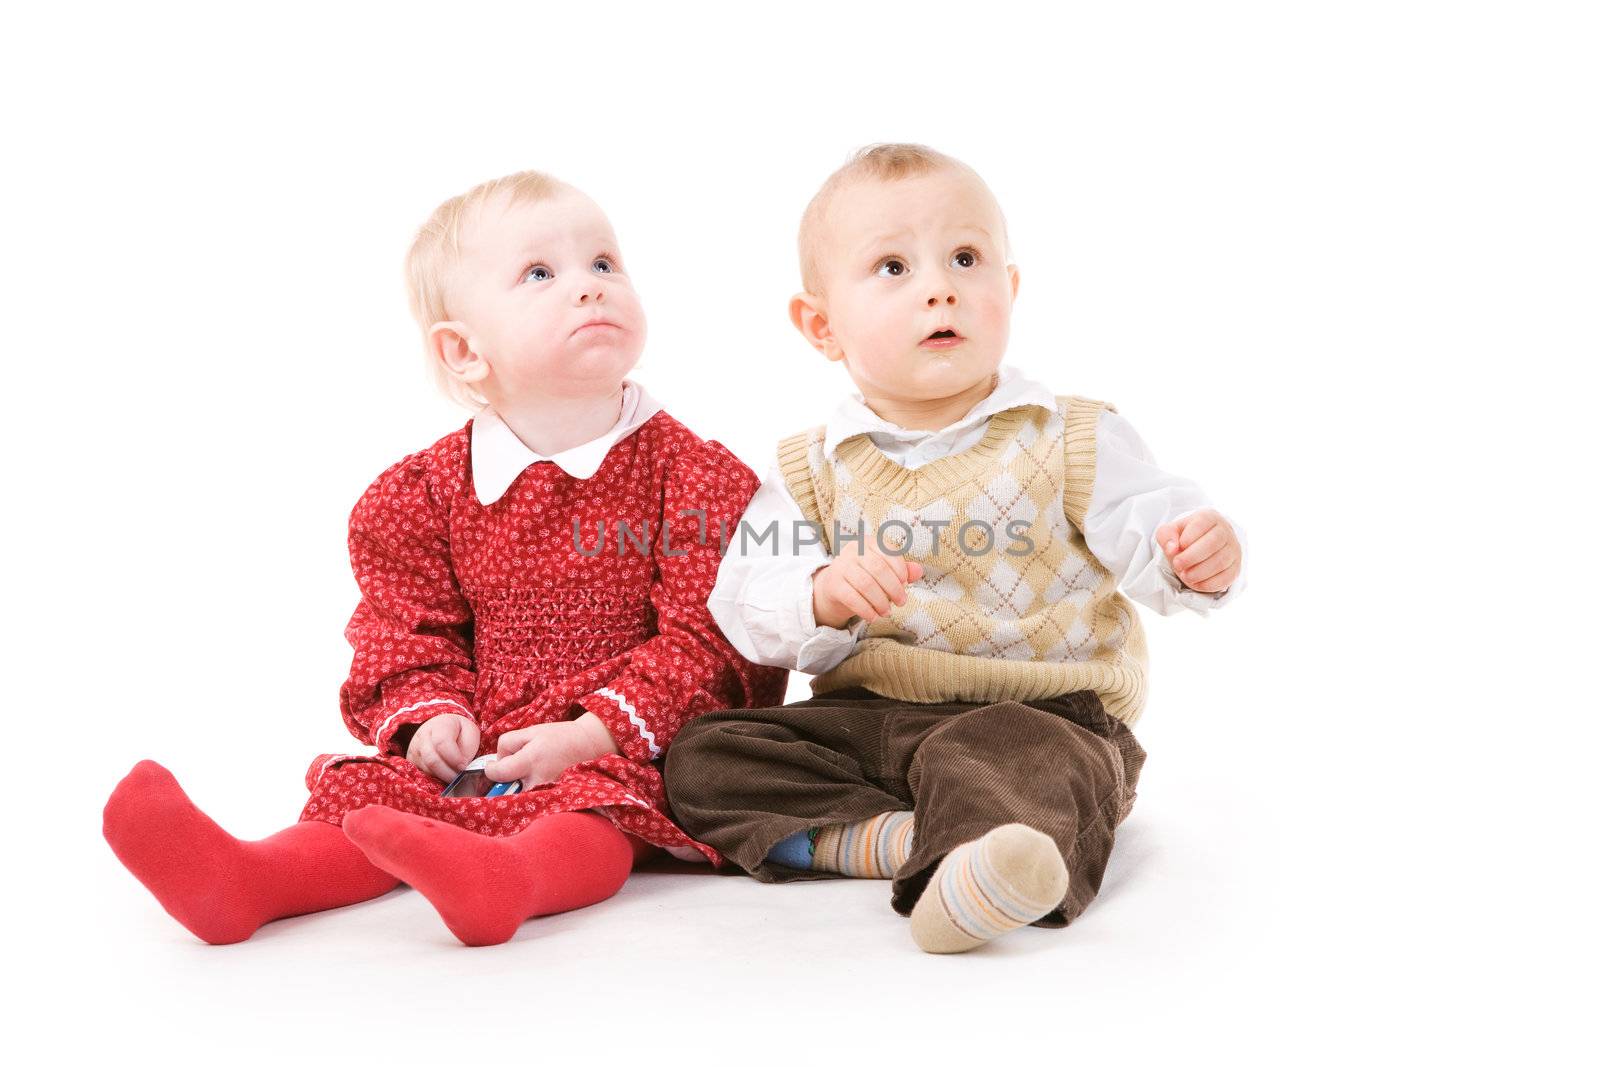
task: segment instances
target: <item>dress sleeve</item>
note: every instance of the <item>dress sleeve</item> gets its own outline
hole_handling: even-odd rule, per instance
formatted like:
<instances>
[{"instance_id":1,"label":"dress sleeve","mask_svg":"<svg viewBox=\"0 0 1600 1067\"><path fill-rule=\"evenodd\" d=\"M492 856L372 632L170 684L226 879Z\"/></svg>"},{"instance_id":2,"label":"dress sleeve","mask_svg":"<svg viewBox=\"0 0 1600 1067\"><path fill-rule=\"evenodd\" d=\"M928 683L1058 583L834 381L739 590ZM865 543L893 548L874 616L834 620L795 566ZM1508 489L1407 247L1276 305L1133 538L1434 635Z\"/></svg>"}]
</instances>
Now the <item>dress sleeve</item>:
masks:
<instances>
[{"instance_id":1,"label":"dress sleeve","mask_svg":"<svg viewBox=\"0 0 1600 1067\"><path fill-rule=\"evenodd\" d=\"M787 672L751 663L732 646L714 620L706 603L716 578L723 536L736 537L738 521L759 482L751 470L717 442L703 442L675 461L666 478L662 512L663 532L653 539L654 574L650 597L656 613L656 634L629 651L623 671L607 685L577 700L577 704L603 721L625 756L642 763L661 758L684 723L701 713L731 707L768 706L782 702Z\"/></svg>"},{"instance_id":2,"label":"dress sleeve","mask_svg":"<svg viewBox=\"0 0 1600 1067\"><path fill-rule=\"evenodd\" d=\"M1202 616L1235 600L1244 589L1249 552L1244 531L1233 519L1227 519L1241 542L1241 574L1227 590L1208 594L1185 587L1175 574L1164 551L1154 539L1157 528L1212 505L1197 483L1163 470L1141 437L1124 416L1110 410L1101 410L1096 427L1096 470L1093 491L1083 522L1084 539L1091 551L1115 577L1126 595L1165 616L1187 609Z\"/></svg>"},{"instance_id":3,"label":"dress sleeve","mask_svg":"<svg viewBox=\"0 0 1600 1067\"><path fill-rule=\"evenodd\" d=\"M426 461L413 456L382 474L358 501L350 517L349 546L352 568L362 597L344 633L354 650L350 672L339 693L344 723L357 738L388 754L404 754L395 736L402 727L419 724L439 714L459 714L473 719L472 613L457 584L450 556L446 513L430 489Z\"/></svg>"}]
</instances>

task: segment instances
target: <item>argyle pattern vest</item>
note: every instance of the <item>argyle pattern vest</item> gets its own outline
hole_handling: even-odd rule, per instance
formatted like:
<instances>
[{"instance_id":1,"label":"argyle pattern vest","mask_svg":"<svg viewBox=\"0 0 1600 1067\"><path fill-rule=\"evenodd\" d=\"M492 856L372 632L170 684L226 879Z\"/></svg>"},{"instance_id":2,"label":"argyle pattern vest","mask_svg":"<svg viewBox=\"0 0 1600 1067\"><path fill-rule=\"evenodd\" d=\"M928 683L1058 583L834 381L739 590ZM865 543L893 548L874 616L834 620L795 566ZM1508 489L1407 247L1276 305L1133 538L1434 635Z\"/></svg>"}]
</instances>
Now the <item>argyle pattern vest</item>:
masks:
<instances>
[{"instance_id":1,"label":"argyle pattern vest","mask_svg":"<svg viewBox=\"0 0 1600 1067\"><path fill-rule=\"evenodd\" d=\"M892 699L914 702L1033 700L1086 689L1096 691L1109 714L1132 724L1143 710L1147 688L1147 647L1137 613L1109 572L1088 549L1080 530L1094 485L1096 425L1106 403L1072 395L1058 398L1055 409L1023 405L992 415L978 444L910 471L881 452L864 433L838 445L831 462L823 456L824 431L820 427L785 438L778 446L779 469L806 519L817 524L830 555L853 550L850 536L860 530L868 543L877 538L923 565L924 577L909 586L907 603L869 625L849 657L811 683L815 695L859 685Z\"/></svg>"}]
</instances>

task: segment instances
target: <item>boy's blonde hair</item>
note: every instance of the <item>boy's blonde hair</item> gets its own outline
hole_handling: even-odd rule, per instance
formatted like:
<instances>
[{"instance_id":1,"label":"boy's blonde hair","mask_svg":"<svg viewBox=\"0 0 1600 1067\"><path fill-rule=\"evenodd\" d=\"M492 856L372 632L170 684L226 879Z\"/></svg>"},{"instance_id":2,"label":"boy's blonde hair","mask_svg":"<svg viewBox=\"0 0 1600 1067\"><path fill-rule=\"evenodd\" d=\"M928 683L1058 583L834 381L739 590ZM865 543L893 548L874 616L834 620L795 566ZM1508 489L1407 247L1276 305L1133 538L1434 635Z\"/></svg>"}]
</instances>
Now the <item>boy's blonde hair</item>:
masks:
<instances>
[{"instance_id":1,"label":"boy's blonde hair","mask_svg":"<svg viewBox=\"0 0 1600 1067\"><path fill-rule=\"evenodd\" d=\"M956 170L970 175L988 190L987 186L973 168L958 160L925 145L913 143L877 143L857 149L841 167L831 174L809 203L802 217L799 233L799 247L803 288L809 293L822 294L822 247L826 213L837 194L848 185L861 180L888 182L911 178L941 170ZM1003 235L1005 254L1009 258L1009 239Z\"/></svg>"},{"instance_id":2,"label":"boy's blonde hair","mask_svg":"<svg viewBox=\"0 0 1600 1067\"><path fill-rule=\"evenodd\" d=\"M469 217L498 195L505 195L512 204L547 200L567 188L565 184L542 172L527 170L486 181L439 205L417 233L404 262L410 308L423 334L429 365L441 390L453 400L475 411L484 407L488 401L449 373L441 361L434 357L428 339L433 325L450 319L448 285L450 272L459 258L461 234Z\"/></svg>"}]
</instances>

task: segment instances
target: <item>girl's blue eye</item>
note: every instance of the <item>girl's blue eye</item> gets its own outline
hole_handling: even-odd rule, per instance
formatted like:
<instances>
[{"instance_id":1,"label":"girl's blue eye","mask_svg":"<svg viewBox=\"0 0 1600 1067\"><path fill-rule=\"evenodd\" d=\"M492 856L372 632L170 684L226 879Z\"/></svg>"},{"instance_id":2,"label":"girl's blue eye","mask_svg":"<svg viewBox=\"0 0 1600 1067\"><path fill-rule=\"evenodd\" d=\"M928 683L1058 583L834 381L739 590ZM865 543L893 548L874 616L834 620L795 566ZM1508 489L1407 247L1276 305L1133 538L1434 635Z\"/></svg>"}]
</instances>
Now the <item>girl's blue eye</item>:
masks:
<instances>
[{"instance_id":1,"label":"girl's blue eye","mask_svg":"<svg viewBox=\"0 0 1600 1067\"><path fill-rule=\"evenodd\" d=\"M525 272L522 280L529 281L541 282L549 280L554 277L554 272L544 265L540 264L529 267Z\"/></svg>"},{"instance_id":2,"label":"girl's blue eye","mask_svg":"<svg viewBox=\"0 0 1600 1067\"><path fill-rule=\"evenodd\" d=\"M875 272L879 277L900 277L909 272L909 268L901 259L890 257L880 263Z\"/></svg>"},{"instance_id":3,"label":"girl's blue eye","mask_svg":"<svg viewBox=\"0 0 1600 1067\"><path fill-rule=\"evenodd\" d=\"M952 258L952 265L958 267L965 268L969 268L975 265L978 261L977 255L973 250L967 249L963 249L957 251Z\"/></svg>"},{"instance_id":4,"label":"girl's blue eye","mask_svg":"<svg viewBox=\"0 0 1600 1067\"><path fill-rule=\"evenodd\" d=\"M607 274L614 272L615 266L609 258L603 257L599 257L592 263L592 269L597 273Z\"/></svg>"}]
</instances>

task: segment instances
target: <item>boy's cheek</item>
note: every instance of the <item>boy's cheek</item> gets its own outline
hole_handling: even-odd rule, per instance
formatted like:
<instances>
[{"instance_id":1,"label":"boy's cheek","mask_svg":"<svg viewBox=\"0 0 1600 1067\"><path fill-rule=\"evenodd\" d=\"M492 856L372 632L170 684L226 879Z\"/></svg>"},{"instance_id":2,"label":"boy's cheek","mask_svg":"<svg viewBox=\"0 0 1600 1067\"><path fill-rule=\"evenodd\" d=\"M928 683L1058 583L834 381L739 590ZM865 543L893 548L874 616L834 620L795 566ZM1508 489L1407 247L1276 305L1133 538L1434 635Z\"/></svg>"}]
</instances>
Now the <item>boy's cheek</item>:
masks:
<instances>
[{"instance_id":1,"label":"boy's cheek","mask_svg":"<svg viewBox=\"0 0 1600 1067\"><path fill-rule=\"evenodd\" d=\"M1011 305L1009 300L994 298L990 298L978 306L978 317L986 333L996 341L1003 344L1007 338L1011 313Z\"/></svg>"},{"instance_id":2,"label":"boy's cheek","mask_svg":"<svg viewBox=\"0 0 1600 1067\"><path fill-rule=\"evenodd\" d=\"M906 360L893 354L886 339L874 337L847 350L852 353L852 362L870 378L882 382L891 382L905 377L910 371Z\"/></svg>"}]
</instances>

